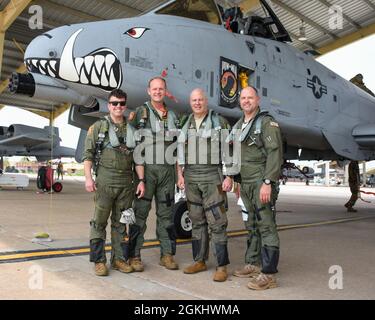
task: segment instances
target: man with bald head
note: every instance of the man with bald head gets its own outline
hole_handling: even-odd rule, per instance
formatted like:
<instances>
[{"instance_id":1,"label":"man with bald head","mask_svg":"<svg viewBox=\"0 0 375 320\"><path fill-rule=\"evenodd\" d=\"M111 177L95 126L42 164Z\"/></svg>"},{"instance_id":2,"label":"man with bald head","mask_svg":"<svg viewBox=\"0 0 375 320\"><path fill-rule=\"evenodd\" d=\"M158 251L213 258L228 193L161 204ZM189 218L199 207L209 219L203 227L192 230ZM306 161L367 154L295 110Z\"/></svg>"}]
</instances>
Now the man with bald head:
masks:
<instances>
[{"instance_id":1,"label":"man with bald head","mask_svg":"<svg viewBox=\"0 0 375 320\"><path fill-rule=\"evenodd\" d=\"M192 222L192 247L194 263L184 269L184 273L192 274L207 270L206 262L209 251L209 232L211 236L211 243L216 262L216 271L212 280L222 282L227 279L227 271L226 267L229 263L227 244L227 235L226 230L228 222L226 212L226 191L230 191L232 186L232 180L229 176L223 179L222 170L223 151L221 144L222 130L229 130L229 123L222 117L208 108L208 102L205 92L201 89L196 89L191 92L190 101L192 112L184 124L179 138L178 177L178 187L182 189L185 187L190 218Z\"/></svg>"},{"instance_id":2,"label":"man with bald head","mask_svg":"<svg viewBox=\"0 0 375 320\"><path fill-rule=\"evenodd\" d=\"M235 139L238 139L241 144L241 155L240 172L241 180L240 195L248 214L244 214L245 226L248 232L247 248L245 258L246 265L242 269L234 271L234 276L252 278L248 284L249 289L260 290L277 287L275 275L277 271L279 256L279 240L275 217L275 204L277 196L277 190L276 185L279 179L281 166L283 162L282 139L278 123L266 112L261 112L259 105L260 98L255 87L246 87L240 92L240 105L244 116L233 126L233 132L239 132Z\"/></svg>"}]
</instances>

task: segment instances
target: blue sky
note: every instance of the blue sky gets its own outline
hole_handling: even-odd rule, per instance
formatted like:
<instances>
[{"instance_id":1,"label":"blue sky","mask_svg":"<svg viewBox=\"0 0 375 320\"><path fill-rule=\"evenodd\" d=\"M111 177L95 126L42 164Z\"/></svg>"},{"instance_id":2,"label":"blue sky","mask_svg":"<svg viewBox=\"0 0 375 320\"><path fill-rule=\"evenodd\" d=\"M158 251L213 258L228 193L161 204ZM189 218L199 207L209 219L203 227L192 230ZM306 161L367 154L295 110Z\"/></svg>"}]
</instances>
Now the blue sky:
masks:
<instances>
[{"instance_id":1,"label":"blue sky","mask_svg":"<svg viewBox=\"0 0 375 320\"><path fill-rule=\"evenodd\" d=\"M375 52L375 35L373 35L327 54L317 60L344 78L349 80L350 78L359 73L363 74L365 83L371 90L375 92L375 66L374 62ZM8 126L15 123L41 127L48 125L48 120L18 108L10 107L5 107L0 112L0 126ZM76 146L79 134L79 129L73 126L67 124L69 111L67 111L55 120L55 126L59 127L60 135L62 139L62 145L65 146L75 148Z\"/></svg>"}]
</instances>

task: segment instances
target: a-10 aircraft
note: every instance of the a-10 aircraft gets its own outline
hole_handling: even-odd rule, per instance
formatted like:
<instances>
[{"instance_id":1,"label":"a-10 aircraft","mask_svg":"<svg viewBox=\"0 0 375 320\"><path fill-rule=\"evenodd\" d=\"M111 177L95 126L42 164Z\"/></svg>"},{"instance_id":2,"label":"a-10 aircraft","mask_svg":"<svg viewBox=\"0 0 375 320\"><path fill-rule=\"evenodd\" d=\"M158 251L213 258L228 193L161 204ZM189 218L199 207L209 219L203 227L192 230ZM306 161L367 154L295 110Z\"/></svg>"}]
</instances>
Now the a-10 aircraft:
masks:
<instances>
[{"instance_id":1,"label":"a-10 aircraft","mask_svg":"<svg viewBox=\"0 0 375 320\"><path fill-rule=\"evenodd\" d=\"M168 106L179 113L190 112L189 93L198 86L206 91L210 108L220 113L233 123L242 115L238 102L240 89L250 84L257 88L261 97L261 107L272 115L279 122L284 142L284 160L319 160L375 160L375 98L317 62L312 55L300 51L289 44L291 39L272 9L265 0L259 0L265 10L266 17L253 16L243 17L237 8L224 8L213 0L174 0L140 16L123 19L67 25L49 31L35 38L27 48L24 59L28 70L27 74L13 74L9 84L11 92L42 99L71 104L69 123L83 129L77 148L76 160L82 155L84 133L92 123L107 112L106 100L109 92L119 87L128 93L128 108L133 109L149 99L146 88L150 77L163 76L168 84L169 95ZM189 236L191 227L186 211L186 206L181 201L174 216L178 236Z\"/></svg>"},{"instance_id":2,"label":"a-10 aircraft","mask_svg":"<svg viewBox=\"0 0 375 320\"><path fill-rule=\"evenodd\" d=\"M280 180L283 185L285 185L289 178L290 179L298 179L301 181L305 181L306 185L309 185L310 180L313 180L316 175L315 171L313 168L306 166L301 169L294 164L295 163L285 162L283 168L281 172Z\"/></svg>"},{"instance_id":3,"label":"a-10 aircraft","mask_svg":"<svg viewBox=\"0 0 375 320\"><path fill-rule=\"evenodd\" d=\"M39 128L18 124L14 124L8 127L0 126L0 156L35 156L39 162L64 157L75 157L75 149L60 146L61 137L60 139L58 128L47 126L43 128Z\"/></svg>"},{"instance_id":4,"label":"a-10 aircraft","mask_svg":"<svg viewBox=\"0 0 375 320\"><path fill-rule=\"evenodd\" d=\"M25 62L29 72L25 74L13 74L10 84L10 90L15 93L72 104L69 123L85 129L107 111L106 99L111 89L120 88L128 93L128 107L135 108L149 98L146 91L149 78L160 75L166 78L171 98L168 105L179 113L189 112L189 93L198 86L206 90L210 107L233 122L241 116L238 100L240 88L251 84L259 90L262 109L270 112L280 124L284 142L284 158L306 160L341 160L345 159L366 160L375 159L375 98L317 62L310 54L302 52L290 45L290 37L266 0L260 0L268 17L250 16L245 18L234 8L227 10L212 0L175 0L167 3L145 14L131 18L67 25L51 30L32 40L25 53ZM82 142L77 151L81 152Z\"/></svg>"}]
</instances>

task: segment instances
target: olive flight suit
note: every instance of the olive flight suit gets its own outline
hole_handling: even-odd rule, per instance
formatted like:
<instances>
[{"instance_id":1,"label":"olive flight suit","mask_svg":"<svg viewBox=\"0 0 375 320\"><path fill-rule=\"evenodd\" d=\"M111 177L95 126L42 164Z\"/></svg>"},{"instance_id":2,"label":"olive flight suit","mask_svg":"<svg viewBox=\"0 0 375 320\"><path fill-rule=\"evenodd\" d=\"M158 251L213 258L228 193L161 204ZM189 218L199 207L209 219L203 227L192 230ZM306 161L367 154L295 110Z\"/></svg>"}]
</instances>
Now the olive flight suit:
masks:
<instances>
[{"instance_id":1,"label":"olive flight suit","mask_svg":"<svg viewBox=\"0 0 375 320\"><path fill-rule=\"evenodd\" d=\"M345 205L345 207L350 208L352 208L355 204L358 198L358 195L360 187L360 173L359 166L357 161L351 161L349 165L348 174L349 172L349 182L350 190L352 194L350 199L349 200Z\"/></svg>"},{"instance_id":2,"label":"olive flight suit","mask_svg":"<svg viewBox=\"0 0 375 320\"><path fill-rule=\"evenodd\" d=\"M223 176L222 171L222 160L221 133L222 129L229 129L229 123L223 118L210 110L197 130L193 114L190 115L183 127L179 139L179 154L178 161L181 166L184 166L184 172L185 186L189 215L192 222L192 248L194 261L207 261L209 252L209 241L211 237L211 245L216 261L217 266L221 267L229 264L227 245L227 233L226 231L228 223L226 212L226 205L227 201L225 192L222 189Z\"/></svg>"},{"instance_id":3,"label":"olive flight suit","mask_svg":"<svg viewBox=\"0 0 375 320\"><path fill-rule=\"evenodd\" d=\"M169 110L161 117L149 101L143 105L137 108L133 122L134 126L139 129L142 140L139 145L142 152L136 152L135 159L136 164L140 161L145 164L145 195L140 199L135 199L135 203L134 207L136 220L136 224L131 227L131 234L136 227L139 233L135 239L135 246L129 255L132 257L140 257L140 250L144 242L144 235L147 227L146 222L151 206L152 199L155 195L156 213L157 218L156 233L157 238L160 242L161 256L170 255L174 255L176 250L176 238L173 221L173 211L176 177L176 149L178 130L178 119L172 110Z\"/></svg>"},{"instance_id":4,"label":"olive flight suit","mask_svg":"<svg viewBox=\"0 0 375 320\"><path fill-rule=\"evenodd\" d=\"M107 221L111 214L111 242L112 246L111 259L112 263L114 259L125 260L122 249L121 243L125 236L125 225L120 222L122 211L131 207L134 197L134 192L133 171L134 165L132 152L135 146L134 133L134 128L124 120L123 124L114 124L109 117L98 121L89 128L85 143L85 148L83 156L83 160L91 160L95 168L96 176L95 209L94 216L90 223L90 261L95 263L102 262L106 263L105 246ZM101 150L97 150L98 141L101 141ZM98 160L97 152L101 153Z\"/></svg>"},{"instance_id":5,"label":"olive flight suit","mask_svg":"<svg viewBox=\"0 0 375 320\"><path fill-rule=\"evenodd\" d=\"M248 231L247 248L245 258L245 263L253 265L262 265L262 273L269 274L276 273L279 257L279 240L275 216L275 204L278 192L276 187L280 174L281 166L283 162L282 144L282 140L279 126L271 116L263 112L259 111L253 120L252 120L244 127L243 117L237 122L233 129L241 130L240 143L241 141L241 164L240 168L241 184L241 197L248 213L245 225ZM266 204L262 204L260 198L260 189L263 184L265 179L269 179L271 182L272 193L270 202Z\"/></svg>"},{"instance_id":6,"label":"olive flight suit","mask_svg":"<svg viewBox=\"0 0 375 320\"><path fill-rule=\"evenodd\" d=\"M375 94L368 88L367 87L363 81L363 76L360 74L357 75L351 79L350 78L350 82L351 82L366 92L373 96L375 96Z\"/></svg>"}]
</instances>

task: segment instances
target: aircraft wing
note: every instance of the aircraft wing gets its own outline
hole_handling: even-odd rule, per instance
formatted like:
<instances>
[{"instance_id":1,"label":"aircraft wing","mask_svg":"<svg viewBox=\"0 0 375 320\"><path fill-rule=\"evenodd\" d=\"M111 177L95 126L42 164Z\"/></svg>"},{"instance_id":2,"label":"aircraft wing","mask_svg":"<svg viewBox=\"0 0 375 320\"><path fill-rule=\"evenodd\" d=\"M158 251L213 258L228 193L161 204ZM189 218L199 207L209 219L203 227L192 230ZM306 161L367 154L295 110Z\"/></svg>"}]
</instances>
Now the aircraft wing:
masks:
<instances>
[{"instance_id":1,"label":"aircraft wing","mask_svg":"<svg viewBox=\"0 0 375 320\"><path fill-rule=\"evenodd\" d=\"M33 147L43 143L47 143L51 141L51 140L47 138L37 137L33 137L29 135L20 135L16 136L0 140L0 145L9 146L14 146Z\"/></svg>"}]
</instances>

